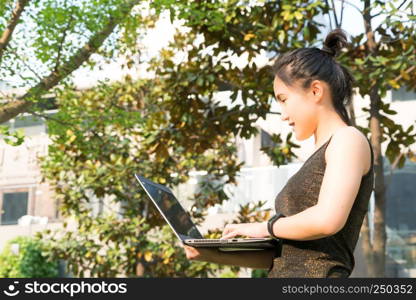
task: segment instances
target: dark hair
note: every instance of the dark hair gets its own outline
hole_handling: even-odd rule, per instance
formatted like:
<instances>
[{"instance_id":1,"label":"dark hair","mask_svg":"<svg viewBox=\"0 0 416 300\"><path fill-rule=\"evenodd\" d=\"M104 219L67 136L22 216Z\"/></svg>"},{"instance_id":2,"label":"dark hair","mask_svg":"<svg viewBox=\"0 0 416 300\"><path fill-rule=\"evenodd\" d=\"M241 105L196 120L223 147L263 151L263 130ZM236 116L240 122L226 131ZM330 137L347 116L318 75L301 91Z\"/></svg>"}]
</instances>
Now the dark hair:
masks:
<instances>
[{"instance_id":1,"label":"dark hair","mask_svg":"<svg viewBox=\"0 0 416 300\"><path fill-rule=\"evenodd\" d=\"M334 58L340 53L341 48L347 45L347 40L346 33L340 29L335 29L328 34L326 38L322 49L315 48L303 48L290 51L278 57L273 67L273 73L287 85L291 86L294 81L303 80L302 88L308 88L313 80L321 80L325 82L329 85L334 107L343 120L349 125L352 125L345 106L351 101L352 95L352 88L354 80L349 70L339 64Z\"/></svg>"}]
</instances>

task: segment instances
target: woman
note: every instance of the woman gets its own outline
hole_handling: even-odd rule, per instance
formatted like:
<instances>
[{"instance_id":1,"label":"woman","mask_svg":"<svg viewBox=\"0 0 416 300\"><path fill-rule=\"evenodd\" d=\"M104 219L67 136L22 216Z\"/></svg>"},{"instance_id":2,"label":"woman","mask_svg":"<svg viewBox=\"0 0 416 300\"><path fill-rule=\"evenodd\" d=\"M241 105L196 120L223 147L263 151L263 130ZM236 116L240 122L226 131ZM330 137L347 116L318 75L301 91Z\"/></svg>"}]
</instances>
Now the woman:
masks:
<instances>
[{"instance_id":1,"label":"woman","mask_svg":"<svg viewBox=\"0 0 416 300\"><path fill-rule=\"evenodd\" d=\"M368 203L373 186L373 155L371 145L365 136L355 127L351 126L345 106L351 100L353 79L350 73L334 59L347 42L346 34L339 28L329 33L322 49L314 48L305 48L294 50L279 57L275 63L274 94L282 109L281 119L292 125L297 140L302 141L314 135L316 150L307 160L296 174L292 176L276 198L275 203L277 217L272 218L269 222L238 224L228 224L223 230L223 238L230 238L240 235L251 237L276 237L282 240L281 256L276 256L274 251L222 253L216 250L195 248L184 246L188 259L192 259L253 268L269 269L269 277L349 277L355 264L353 254L363 220L367 211Z\"/></svg>"}]
</instances>

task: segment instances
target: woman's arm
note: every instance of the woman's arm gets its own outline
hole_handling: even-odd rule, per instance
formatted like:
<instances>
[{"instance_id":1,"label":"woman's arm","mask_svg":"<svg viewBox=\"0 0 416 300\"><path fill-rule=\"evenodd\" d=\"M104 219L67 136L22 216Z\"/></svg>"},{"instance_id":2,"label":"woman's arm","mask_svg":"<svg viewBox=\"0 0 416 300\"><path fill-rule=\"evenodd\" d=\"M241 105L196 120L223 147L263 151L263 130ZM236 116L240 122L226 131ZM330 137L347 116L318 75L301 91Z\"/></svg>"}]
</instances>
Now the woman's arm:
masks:
<instances>
[{"instance_id":1,"label":"woman's arm","mask_svg":"<svg viewBox=\"0 0 416 300\"><path fill-rule=\"evenodd\" d=\"M278 219L274 224L273 228L273 232L278 238L293 240L312 240L322 238L333 234L332 228L328 222L326 217L323 213L321 208L316 205L294 215ZM230 224L226 225L223 231L222 238L229 239L239 235L256 238L261 238L270 237L267 229L267 225L266 221L261 223L252 223Z\"/></svg>"},{"instance_id":2,"label":"woman's arm","mask_svg":"<svg viewBox=\"0 0 416 300\"><path fill-rule=\"evenodd\" d=\"M313 240L333 235L342 229L346 222L359 189L363 174L365 173L365 160L370 158L370 149L367 142L362 134L355 129L347 128L343 134L335 135L334 136L326 151L326 167L321 187L317 204L301 212L294 215L279 219L274 223L273 232L277 237L292 240ZM224 229L222 238L228 239L240 235L251 237L268 237L267 223L247 223L245 224L229 224Z\"/></svg>"},{"instance_id":3,"label":"woman's arm","mask_svg":"<svg viewBox=\"0 0 416 300\"><path fill-rule=\"evenodd\" d=\"M184 248L187 258L191 260L204 261L219 264L236 266L248 268L259 269L268 269L271 267L273 259L275 255L275 250L244 251L222 252L217 249L213 248L196 248L185 245L184 244Z\"/></svg>"}]
</instances>

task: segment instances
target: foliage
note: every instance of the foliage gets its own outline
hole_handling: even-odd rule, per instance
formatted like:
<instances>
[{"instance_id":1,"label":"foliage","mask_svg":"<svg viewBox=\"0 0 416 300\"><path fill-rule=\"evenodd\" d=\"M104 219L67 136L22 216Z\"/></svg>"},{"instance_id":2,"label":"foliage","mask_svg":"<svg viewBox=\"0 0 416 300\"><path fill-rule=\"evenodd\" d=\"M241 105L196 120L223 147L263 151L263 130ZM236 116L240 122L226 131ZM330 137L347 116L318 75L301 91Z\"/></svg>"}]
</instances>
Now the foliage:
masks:
<instances>
[{"instance_id":1,"label":"foliage","mask_svg":"<svg viewBox=\"0 0 416 300\"><path fill-rule=\"evenodd\" d=\"M252 271L252 273L251 277L254 278L263 278L267 277L267 270L262 270L256 269Z\"/></svg>"},{"instance_id":2,"label":"foliage","mask_svg":"<svg viewBox=\"0 0 416 300\"><path fill-rule=\"evenodd\" d=\"M0 256L0 278L23 278L46 277L56 277L58 274L58 265L57 260L52 260L45 250L49 247L43 241L29 237L17 237L7 242ZM16 254L12 250L12 245L18 245L18 251Z\"/></svg>"},{"instance_id":3,"label":"foliage","mask_svg":"<svg viewBox=\"0 0 416 300\"><path fill-rule=\"evenodd\" d=\"M148 225L144 224L145 218L140 221L134 220L117 220L112 216L102 216L92 219L88 231L78 224L76 231L60 231L39 233L39 237L49 239L51 243L47 251L52 256L67 261L68 273L78 277L115 277L119 276L128 277L140 276L145 277L206 277L213 274L219 267L213 264L198 262L192 263L186 259L184 252L179 249L177 238L168 226L156 227L151 230Z\"/></svg>"},{"instance_id":4,"label":"foliage","mask_svg":"<svg viewBox=\"0 0 416 300\"><path fill-rule=\"evenodd\" d=\"M290 140L292 136L292 131L287 136L284 144L281 136L276 134L272 134L271 138L272 144L259 149L262 151L267 155L268 155L273 164L277 166L284 165L288 163L292 160L292 157L297 157L295 153L293 153L292 148L300 148L300 146L294 143Z\"/></svg>"},{"instance_id":5,"label":"foliage","mask_svg":"<svg viewBox=\"0 0 416 300\"><path fill-rule=\"evenodd\" d=\"M328 10L322 1L262 1L256 2L228 0L228 1L206 1L180 2L172 8L171 1L157 1L153 4L158 10L169 9L172 17L182 20L186 30L177 31L173 42L161 51L161 55L152 59L150 70L154 71L162 87L176 92L168 95L168 99L162 103L166 110L174 113L172 120L174 122L189 115L195 116L190 120L186 120L183 130L196 127L223 132L229 132L247 139L257 133L254 123L268 114L273 100L271 64L257 65L255 58L261 55L266 55L272 59L280 53L303 46L310 45L316 42L320 25L313 17ZM274 138L279 142L275 151L267 152L278 165L291 161L294 156L290 149L294 143L287 143L283 146L280 145L280 135ZM231 61L238 57L248 59L248 64L239 66ZM223 91L222 95L229 100L221 101L218 91ZM280 150L287 148L284 153ZM197 126L200 122L204 126ZM184 101L189 104L184 106Z\"/></svg>"},{"instance_id":6,"label":"foliage","mask_svg":"<svg viewBox=\"0 0 416 300\"><path fill-rule=\"evenodd\" d=\"M11 132L9 128L5 126L0 126L0 136L3 136L3 140L8 144L13 146L17 146L21 145L24 141L24 134L22 130L17 130L13 132Z\"/></svg>"},{"instance_id":7,"label":"foliage","mask_svg":"<svg viewBox=\"0 0 416 300\"><path fill-rule=\"evenodd\" d=\"M223 185L234 182L239 166L236 162L234 146L222 135L197 136L195 143L201 142L200 148L191 147L185 137L188 133L161 126L155 126L156 121L163 122L168 126L169 114L160 107L149 82L144 81L134 82L127 76L126 81L109 86L103 85L80 94L73 91L58 98L61 109L48 124L50 137L53 142L49 149L49 155L41 160L45 179L54 187L63 217L74 216L77 232L46 232L43 238L51 241L54 245L51 250L54 256L68 261L69 271L76 276L96 276L105 277L120 274L135 276L138 268L143 268L142 276L208 276L210 272L207 264L196 264L191 267L182 253L174 246L176 239L171 232L162 231L163 235L151 242L149 238L151 228L158 228L165 223L139 187L134 177L136 172L152 180L172 187L188 179L190 171L203 168L209 171L209 176ZM221 189L206 186L201 189L191 211L195 218L202 217L202 209L221 202L225 198ZM174 140L161 141L165 131L171 131Z\"/></svg>"},{"instance_id":8,"label":"foliage","mask_svg":"<svg viewBox=\"0 0 416 300\"><path fill-rule=\"evenodd\" d=\"M140 50L134 47L139 36L143 33L143 29L153 26L154 22L154 15L143 17L142 0L98 0L94 1L20 0L18 1L8 1L0 7L0 77L7 79L7 84L20 90L8 89L2 96L0 107L0 123L4 123L22 113L41 113L49 106L49 102L44 96L49 92L55 93L64 88L73 80L72 74L75 70L95 67L100 68L103 61L107 63L117 56L123 56L124 64L131 64L133 58L139 55ZM95 54L94 58L90 57Z\"/></svg>"},{"instance_id":9,"label":"foliage","mask_svg":"<svg viewBox=\"0 0 416 300\"><path fill-rule=\"evenodd\" d=\"M416 66L416 41L414 36L415 28L414 17L410 13L412 1L403 1L404 7L399 11L395 5L375 0L369 8L373 11L378 11L378 14L386 16L384 20L372 31L372 35L377 34L382 38L374 45L374 49L370 49L363 33L353 37L346 52L340 58L343 65L348 66L353 73L359 94L364 97L365 95L374 96L371 89L377 88L378 105L374 107L364 107L363 111L368 114L368 121L372 115L377 115L380 119L382 131L381 142L387 141L387 149L385 154L391 164L399 157L398 167L403 168L406 157L410 158L414 155L410 148L416 141L415 123L406 128L394 122L389 116L398 114L391 108L389 103L385 103L380 99L386 96L388 90L403 88L410 90L416 90L416 84L413 79ZM369 136L370 131L368 127L360 129ZM403 18L408 21L403 22Z\"/></svg>"}]
</instances>

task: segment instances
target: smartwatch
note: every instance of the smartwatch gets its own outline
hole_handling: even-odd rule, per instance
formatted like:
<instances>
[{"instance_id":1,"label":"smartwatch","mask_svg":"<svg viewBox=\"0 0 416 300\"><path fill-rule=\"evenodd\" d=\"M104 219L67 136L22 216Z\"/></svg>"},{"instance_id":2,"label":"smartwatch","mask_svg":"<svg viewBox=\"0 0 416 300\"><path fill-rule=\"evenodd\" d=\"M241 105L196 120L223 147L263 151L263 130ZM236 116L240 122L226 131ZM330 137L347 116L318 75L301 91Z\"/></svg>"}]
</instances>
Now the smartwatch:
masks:
<instances>
[{"instance_id":1,"label":"smartwatch","mask_svg":"<svg viewBox=\"0 0 416 300\"><path fill-rule=\"evenodd\" d=\"M273 230L273 226L274 224L279 218L284 217L286 216L282 215L284 214L278 213L273 216L273 217L268 220L267 224L267 228L270 235L272 237L275 239L280 239L274 234Z\"/></svg>"}]
</instances>

